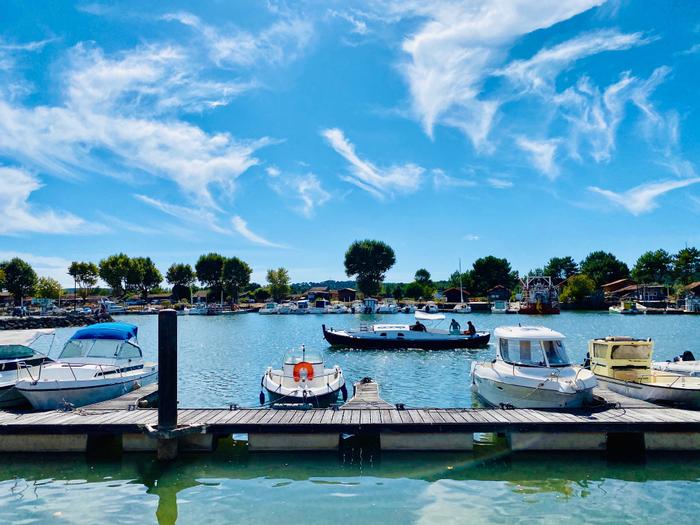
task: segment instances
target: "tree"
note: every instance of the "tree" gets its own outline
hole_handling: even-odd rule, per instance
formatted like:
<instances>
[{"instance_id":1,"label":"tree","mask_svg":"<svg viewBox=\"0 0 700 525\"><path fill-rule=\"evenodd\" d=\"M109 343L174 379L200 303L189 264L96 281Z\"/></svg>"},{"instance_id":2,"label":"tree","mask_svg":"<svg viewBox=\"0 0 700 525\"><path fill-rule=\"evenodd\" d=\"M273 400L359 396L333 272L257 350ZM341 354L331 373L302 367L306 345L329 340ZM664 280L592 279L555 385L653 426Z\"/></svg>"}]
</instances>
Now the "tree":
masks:
<instances>
[{"instance_id":1,"label":"tree","mask_svg":"<svg viewBox=\"0 0 700 525\"><path fill-rule=\"evenodd\" d=\"M123 253L119 253L103 259L99 262L99 276L112 290L112 294L116 296L123 296L127 287L127 277L130 265L130 260L128 256Z\"/></svg>"},{"instance_id":2,"label":"tree","mask_svg":"<svg viewBox=\"0 0 700 525\"><path fill-rule=\"evenodd\" d=\"M648 251L642 254L636 262L631 272L632 278L641 283L669 283L672 279L672 266L673 260L670 254L662 249L654 251Z\"/></svg>"},{"instance_id":3,"label":"tree","mask_svg":"<svg viewBox=\"0 0 700 525\"><path fill-rule=\"evenodd\" d=\"M566 256L564 257L554 257L549 260L543 270L543 274L550 277L555 281L563 281L579 272L578 265L571 256Z\"/></svg>"},{"instance_id":4,"label":"tree","mask_svg":"<svg viewBox=\"0 0 700 525\"><path fill-rule=\"evenodd\" d=\"M59 300L63 293L63 288L57 280L49 277L42 277L38 279L36 287L36 293L37 297L47 299Z\"/></svg>"},{"instance_id":5,"label":"tree","mask_svg":"<svg viewBox=\"0 0 700 525\"><path fill-rule=\"evenodd\" d=\"M0 290L3 290L5 287L5 276L4 265L2 264L0 264Z\"/></svg>"},{"instance_id":6,"label":"tree","mask_svg":"<svg viewBox=\"0 0 700 525\"><path fill-rule=\"evenodd\" d=\"M15 304L21 304L24 297L33 293L35 287L37 283L37 275L30 264L19 258L14 258L4 265L5 283L5 287L9 292L13 294L15 300Z\"/></svg>"},{"instance_id":7,"label":"tree","mask_svg":"<svg viewBox=\"0 0 700 525\"><path fill-rule=\"evenodd\" d=\"M129 268L127 275L127 286L131 289L139 291L143 299L147 299L149 292L161 284L163 279L162 275L153 262L149 257L138 257L130 259Z\"/></svg>"},{"instance_id":8,"label":"tree","mask_svg":"<svg viewBox=\"0 0 700 525\"><path fill-rule=\"evenodd\" d=\"M179 263L173 263L166 272L166 279L168 283L172 285L172 293L175 299L179 300L183 298L189 299L191 287L194 283L196 279L196 275L192 268L189 264Z\"/></svg>"},{"instance_id":9,"label":"tree","mask_svg":"<svg viewBox=\"0 0 700 525\"><path fill-rule=\"evenodd\" d=\"M517 274L512 271L510 263L504 258L499 258L492 256L488 256L476 260L473 264L473 268L471 274L471 278L473 282L473 292L478 295L483 296L490 289L498 285L502 285L509 289L513 287L517 280Z\"/></svg>"},{"instance_id":10,"label":"tree","mask_svg":"<svg viewBox=\"0 0 700 525\"><path fill-rule=\"evenodd\" d=\"M287 296L290 292L290 277L287 269L283 267L279 267L278 269L268 269L266 277L269 291L272 297L275 301L279 301Z\"/></svg>"},{"instance_id":11,"label":"tree","mask_svg":"<svg viewBox=\"0 0 700 525\"><path fill-rule=\"evenodd\" d=\"M81 297L82 297L84 302L91 291L90 290L96 286L99 276L99 269L94 263L73 261L68 269L68 274L72 277Z\"/></svg>"},{"instance_id":12,"label":"tree","mask_svg":"<svg viewBox=\"0 0 700 525\"><path fill-rule=\"evenodd\" d=\"M205 255L200 256L195 266L197 278L202 284L210 289L210 293L218 296L222 289L223 268L225 259L222 255L215 253L210 253Z\"/></svg>"},{"instance_id":13,"label":"tree","mask_svg":"<svg viewBox=\"0 0 700 525\"><path fill-rule=\"evenodd\" d=\"M415 281L410 283L406 287L404 292L405 296L417 300L421 298L421 297L425 297L424 293L424 289L422 285Z\"/></svg>"},{"instance_id":14,"label":"tree","mask_svg":"<svg viewBox=\"0 0 700 525\"><path fill-rule=\"evenodd\" d=\"M397 301L399 301L403 299L404 293L402 287L398 284L394 289L392 294L393 298Z\"/></svg>"},{"instance_id":15,"label":"tree","mask_svg":"<svg viewBox=\"0 0 700 525\"><path fill-rule=\"evenodd\" d=\"M348 277L356 276L358 289L366 296L376 295L381 289L381 285L385 277L385 273L393 266L396 260L393 249L384 242L369 239L353 242L345 253L344 265Z\"/></svg>"},{"instance_id":16,"label":"tree","mask_svg":"<svg viewBox=\"0 0 700 525\"><path fill-rule=\"evenodd\" d=\"M594 293L596 285L592 278L585 274L578 274L569 278L560 296L560 300L563 302L579 302Z\"/></svg>"},{"instance_id":17,"label":"tree","mask_svg":"<svg viewBox=\"0 0 700 525\"><path fill-rule=\"evenodd\" d=\"M250 277L252 273L252 269L248 264L237 257L226 258L223 265L222 278L222 282L226 292L232 295L234 303L238 303L240 290L246 286L250 281Z\"/></svg>"},{"instance_id":18,"label":"tree","mask_svg":"<svg viewBox=\"0 0 700 525\"><path fill-rule=\"evenodd\" d=\"M422 268L417 270L414 277L415 281L421 284L432 284L431 275L426 269Z\"/></svg>"},{"instance_id":19,"label":"tree","mask_svg":"<svg viewBox=\"0 0 700 525\"><path fill-rule=\"evenodd\" d=\"M451 274L451 275L447 283L448 287L454 287L459 288L460 286L466 290L475 290L471 271L466 271L461 274L461 280L460 278L460 274L457 270Z\"/></svg>"},{"instance_id":20,"label":"tree","mask_svg":"<svg viewBox=\"0 0 700 525\"><path fill-rule=\"evenodd\" d=\"M617 259L612 253L601 251L596 251L589 254L580 264L580 271L593 279L597 288L605 284L617 280L629 277L629 268L625 263Z\"/></svg>"},{"instance_id":21,"label":"tree","mask_svg":"<svg viewBox=\"0 0 700 525\"><path fill-rule=\"evenodd\" d=\"M270 296L270 293L268 289L261 287L259 287L252 292L252 294L256 302L259 303L265 302Z\"/></svg>"},{"instance_id":22,"label":"tree","mask_svg":"<svg viewBox=\"0 0 700 525\"><path fill-rule=\"evenodd\" d=\"M690 284L692 282L700 280L700 250L693 247L685 247L673 256L673 272L674 278L684 285Z\"/></svg>"}]
</instances>

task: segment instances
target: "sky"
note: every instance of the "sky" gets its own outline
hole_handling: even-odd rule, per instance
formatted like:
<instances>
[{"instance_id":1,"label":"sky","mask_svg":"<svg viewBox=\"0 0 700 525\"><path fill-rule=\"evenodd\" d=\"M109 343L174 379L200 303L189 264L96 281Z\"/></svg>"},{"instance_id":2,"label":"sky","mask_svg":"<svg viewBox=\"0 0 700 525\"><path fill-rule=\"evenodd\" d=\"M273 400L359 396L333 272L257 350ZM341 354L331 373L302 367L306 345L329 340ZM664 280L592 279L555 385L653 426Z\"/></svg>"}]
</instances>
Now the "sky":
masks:
<instances>
[{"instance_id":1,"label":"sky","mask_svg":"<svg viewBox=\"0 0 700 525\"><path fill-rule=\"evenodd\" d=\"M577 261L593 250L609 250L631 265L646 250L700 246L700 174L696 165L699 151L700 3L692 1L567 0L374 1L222 1L27 2L4 0L0 8L0 260L20 255L34 265L37 272L70 284L66 269L71 260L98 260L116 252L152 257L163 273L174 262L194 263L200 254L213 251L242 258L254 268L253 279L261 283L268 268L286 266L294 282L344 278L343 254L353 240L368 238L383 240L395 249L397 262L387 275L389 281L408 281L421 266L441 280L485 254L506 257L520 273L543 266L550 257L572 255Z\"/></svg>"}]
</instances>

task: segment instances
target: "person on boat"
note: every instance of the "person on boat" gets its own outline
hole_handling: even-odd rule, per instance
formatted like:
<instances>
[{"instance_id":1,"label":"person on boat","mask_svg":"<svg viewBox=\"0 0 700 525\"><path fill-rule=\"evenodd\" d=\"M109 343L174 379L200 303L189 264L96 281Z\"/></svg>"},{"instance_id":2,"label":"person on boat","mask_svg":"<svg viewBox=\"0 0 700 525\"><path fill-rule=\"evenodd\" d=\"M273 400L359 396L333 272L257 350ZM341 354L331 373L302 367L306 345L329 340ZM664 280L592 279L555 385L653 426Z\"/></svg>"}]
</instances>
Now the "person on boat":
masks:
<instances>
[{"instance_id":1,"label":"person on boat","mask_svg":"<svg viewBox=\"0 0 700 525\"><path fill-rule=\"evenodd\" d=\"M467 334L472 336L476 334L476 329L472 322L470 321L468 321L468 325Z\"/></svg>"},{"instance_id":2,"label":"person on boat","mask_svg":"<svg viewBox=\"0 0 700 525\"><path fill-rule=\"evenodd\" d=\"M411 328L412 331L422 332L426 332L427 330L425 326L421 322L417 320L415 324Z\"/></svg>"},{"instance_id":3,"label":"person on boat","mask_svg":"<svg viewBox=\"0 0 700 525\"><path fill-rule=\"evenodd\" d=\"M454 335L460 333L461 327L459 323L453 318L451 321L449 328L450 334Z\"/></svg>"}]
</instances>

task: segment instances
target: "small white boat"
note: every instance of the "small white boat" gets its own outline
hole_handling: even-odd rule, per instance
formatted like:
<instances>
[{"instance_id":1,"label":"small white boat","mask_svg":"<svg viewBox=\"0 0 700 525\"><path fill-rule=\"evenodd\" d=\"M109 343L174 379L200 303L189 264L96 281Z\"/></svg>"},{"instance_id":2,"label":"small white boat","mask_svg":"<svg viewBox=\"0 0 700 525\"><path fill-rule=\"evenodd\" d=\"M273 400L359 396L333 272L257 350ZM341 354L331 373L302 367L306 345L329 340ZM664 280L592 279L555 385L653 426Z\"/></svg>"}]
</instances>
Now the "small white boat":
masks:
<instances>
[{"instance_id":1,"label":"small white boat","mask_svg":"<svg viewBox=\"0 0 700 525\"><path fill-rule=\"evenodd\" d=\"M502 314L507 313L508 309L508 301L502 300L494 300L491 306L491 313Z\"/></svg>"},{"instance_id":2,"label":"small white boat","mask_svg":"<svg viewBox=\"0 0 700 525\"><path fill-rule=\"evenodd\" d=\"M343 304L339 302L334 302L327 306L326 313L331 314L344 314L349 312L349 308Z\"/></svg>"},{"instance_id":3,"label":"small white boat","mask_svg":"<svg viewBox=\"0 0 700 525\"><path fill-rule=\"evenodd\" d=\"M421 309L420 307L420 311L427 313L438 313L439 309L436 303L432 301L428 301Z\"/></svg>"},{"instance_id":4,"label":"small white boat","mask_svg":"<svg viewBox=\"0 0 700 525\"><path fill-rule=\"evenodd\" d=\"M309 314L310 312L310 306L308 300L299 300L294 303L294 307L292 309L290 313L298 315Z\"/></svg>"},{"instance_id":5,"label":"small white boat","mask_svg":"<svg viewBox=\"0 0 700 525\"><path fill-rule=\"evenodd\" d=\"M259 314L264 315L275 315L279 313L278 311L278 307L279 305L275 302L267 302L258 312Z\"/></svg>"},{"instance_id":6,"label":"small white boat","mask_svg":"<svg viewBox=\"0 0 700 525\"><path fill-rule=\"evenodd\" d=\"M496 360L489 362L473 362L471 373L473 391L490 406L512 406L518 408L568 408L579 407L593 400L593 389L598 382L591 371L571 364L564 348L564 335L545 327L527 326L508 326L495 329L496 345Z\"/></svg>"},{"instance_id":7,"label":"small white boat","mask_svg":"<svg viewBox=\"0 0 700 525\"><path fill-rule=\"evenodd\" d=\"M453 307L452 312L454 314L468 314L472 312L471 308L468 303L459 303Z\"/></svg>"},{"instance_id":8,"label":"small white boat","mask_svg":"<svg viewBox=\"0 0 700 525\"><path fill-rule=\"evenodd\" d=\"M52 361L48 356L35 350L33 346L38 339L43 336L53 336L56 332L52 329L36 329L32 330L0 330L0 409L8 408L26 404L26 399L14 388L18 382L27 379L31 379L38 376L42 364Z\"/></svg>"},{"instance_id":9,"label":"small white boat","mask_svg":"<svg viewBox=\"0 0 700 525\"><path fill-rule=\"evenodd\" d=\"M293 349L285 354L282 369L268 368L261 380L260 402L264 405L266 393L270 404L308 404L318 408L324 408L336 403L339 392L344 402L348 399L344 376L340 367L336 365L326 369L322 352L307 351L303 344L300 349Z\"/></svg>"},{"instance_id":10,"label":"small white boat","mask_svg":"<svg viewBox=\"0 0 700 525\"><path fill-rule=\"evenodd\" d=\"M364 306L363 302L359 300L356 300L351 303L350 311L355 314L364 313Z\"/></svg>"},{"instance_id":11,"label":"small white boat","mask_svg":"<svg viewBox=\"0 0 700 525\"><path fill-rule=\"evenodd\" d=\"M363 309L362 313L369 314L373 314L377 312L379 302L376 298L368 297L363 300Z\"/></svg>"},{"instance_id":12,"label":"small white boat","mask_svg":"<svg viewBox=\"0 0 700 525\"><path fill-rule=\"evenodd\" d=\"M400 311L403 313L414 314L416 310L416 306L412 304L408 304L401 307Z\"/></svg>"},{"instance_id":13,"label":"small white boat","mask_svg":"<svg viewBox=\"0 0 700 525\"><path fill-rule=\"evenodd\" d=\"M700 361L695 359L693 353L689 351L685 351L682 355L678 356L671 361L658 362L656 361L652 362L652 369L665 372L669 372L681 375L700 377Z\"/></svg>"},{"instance_id":14,"label":"small white boat","mask_svg":"<svg viewBox=\"0 0 700 525\"><path fill-rule=\"evenodd\" d=\"M189 311L188 315L208 315L209 308L208 307L206 303L197 303L189 309Z\"/></svg>"},{"instance_id":15,"label":"small white boat","mask_svg":"<svg viewBox=\"0 0 700 525\"><path fill-rule=\"evenodd\" d=\"M314 304L309 306L309 313L314 314L323 314L327 313L327 310L330 305L330 301L323 299L315 299Z\"/></svg>"},{"instance_id":16,"label":"small white boat","mask_svg":"<svg viewBox=\"0 0 700 525\"><path fill-rule=\"evenodd\" d=\"M100 303L104 308L107 313L111 315L118 314L124 314L128 313L128 308L124 305L120 305L112 300L103 299Z\"/></svg>"},{"instance_id":17,"label":"small white boat","mask_svg":"<svg viewBox=\"0 0 700 525\"><path fill-rule=\"evenodd\" d=\"M290 314L294 308L294 307L293 303L287 301L280 304L279 305L277 309L277 313L280 314Z\"/></svg>"},{"instance_id":18,"label":"small white boat","mask_svg":"<svg viewBox=\"0 0 700 525\"><path fill-rule=\"evenodd\" d=\"M57 361L41 365L38 374L29 379L23 379L17 383L16 388L37 410L48 410L88 405L121 396L141 386L157 380L158 368L155 363L144 363L141 350L137 341L137 326L126 323L104 323L90 326L77 330L65 345Z\"/></svg>"},{"instance_id":19,"label":"small white boat","mask_svg":"<svg viewBox=\"0 0 700 525\"><path fill-rule=\"evenodd\" d=\"M627 315L637 315L646 313L646 307L637 303L629 301L621 301L619 305L614 305L609 307L609 312L612 313Z\"/></svg>"},{"instance_id":20,"label":"small white boat","mask_svg":"<svg viewBox=\"0 0 700 525\"><path fill-rule=\"evenodd\" d=\"M387 299L377 304L376 313L385 314L394 314L399 312L399 308L395 301L391 299Z\"/></svg>"},{"instance_id":21,"label":"small white boat","mask_svg":"<svg viewBox=\"0 0 700 525\"><path fill-rule=\"evenodd\" d=\"M668 370L659 370L652 367L653 343L652 339L638 339L622 336L613 336L589 341L590 368L596 375L601 385L616 393L654 403L660 403L700 409L700 377L678 373Z\"/></svg>"}]
</instances>

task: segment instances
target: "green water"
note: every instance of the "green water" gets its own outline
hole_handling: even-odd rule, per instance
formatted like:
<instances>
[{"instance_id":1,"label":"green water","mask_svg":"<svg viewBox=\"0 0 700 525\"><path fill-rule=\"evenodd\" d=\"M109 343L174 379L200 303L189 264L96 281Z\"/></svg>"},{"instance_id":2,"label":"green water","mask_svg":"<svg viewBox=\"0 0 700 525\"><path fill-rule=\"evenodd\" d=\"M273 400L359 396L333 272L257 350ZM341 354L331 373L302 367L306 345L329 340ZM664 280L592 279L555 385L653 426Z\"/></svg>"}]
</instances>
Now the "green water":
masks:
<instances>
[{"instance_id":1,"label":"green water","mask_svg":"<svg viewBox=\"0 0 700 525\"><path fill-rule=\"evenodd\" d=\"M599 454L583 453L563 455L510 455L494 446L478 446L474 453L448 454L279 454L249 454L244 445L225 442L214 455L184 456L168 466L159 465L149 453L109 459L54 455L49 457L6 455L0 458L0 523L84 523L107 524L132 523L253 523L276 522L308 524L325 523L476 523L700 523L700 455L655 455L636 462L615 462ZM268 365L278 365L285 348L301 344L326 349L319 326L322 321L337 327L356 326L360 316L259 316L254 314L230 317L179 317L179 357L181 406L221 406L231 401L254 407L259 389L259 378ZM493 358L493 347L479 351L407 352L327 351L327 361L341 365L350 381L369 375L378 380L386 400L417 406L467 406L472 402L467 378L471 360ZM616 316L603 313L569 313L540 319L478 314L464 317L474 320L479 329L492 329L499 324L536 321L567 334L569 354L576 363L584 358L588 338L613 334L655 338L658 359L665 359L689 349L700 356L700 316ZM121 318L138 324L146 357L156 357L156 318L149 316ZM73 331L60 329L55 345L59 345ZM403 316L389 316L395 323Z\"/></svg>"}]
</instances>

